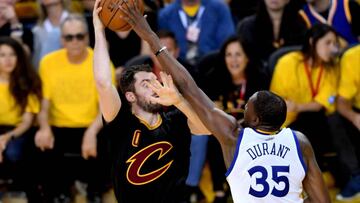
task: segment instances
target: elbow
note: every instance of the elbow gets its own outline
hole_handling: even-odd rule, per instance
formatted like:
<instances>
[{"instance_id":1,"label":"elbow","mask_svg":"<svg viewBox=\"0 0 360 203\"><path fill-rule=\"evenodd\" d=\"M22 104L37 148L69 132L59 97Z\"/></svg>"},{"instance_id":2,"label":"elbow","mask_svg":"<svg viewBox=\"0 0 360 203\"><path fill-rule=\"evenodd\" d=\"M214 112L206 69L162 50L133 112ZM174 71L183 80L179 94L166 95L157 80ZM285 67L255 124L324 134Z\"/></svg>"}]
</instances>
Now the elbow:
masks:
<instances>
[{"instance_id":1,"label":"elbow","mask_svg":"<svg viewBox=\"0 0 360 203\"><path fill-rule=\"evenodd\" d=\"M322 105L320 104L319 104L314 107L315 112L316 110L317 112L322 110L326 108Z\"/></svg>"},{"instance_id":2,"label":"elbow","mask_svg":"<svg viewBox=\"0 0 360 203\"><path fill-rule=\"evenodd\" d=\"M110 88L111 86L112 88L112 84L111 81L105 80L101 78L96 78L95 80L97 89L101 90L105 90Z\"/></svg>"}]
</instances>

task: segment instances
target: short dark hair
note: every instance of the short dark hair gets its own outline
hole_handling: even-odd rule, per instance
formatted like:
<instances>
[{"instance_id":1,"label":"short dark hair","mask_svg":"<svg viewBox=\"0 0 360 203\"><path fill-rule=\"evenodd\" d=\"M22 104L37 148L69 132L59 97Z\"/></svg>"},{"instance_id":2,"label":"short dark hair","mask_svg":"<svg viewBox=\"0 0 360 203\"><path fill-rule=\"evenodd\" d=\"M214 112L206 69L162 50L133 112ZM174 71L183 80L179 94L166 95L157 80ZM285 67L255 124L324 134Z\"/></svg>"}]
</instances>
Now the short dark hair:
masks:
<instances>
[{"instance_id":1,"label":"short dark hair","mask_svg":"<svg viewBox=\"0 0 360 203\"><path fill-rule=\"evenodd\" d=\"M156 33L160 39L163 38L170 38L174 40L174 43L176 47L178 47L178 43L175 35L174 32L168 30L162 29L164 30L160 30L156 32Z\"/></svg>"},{"instance_id":2,"label":"short dark hair","mask_svg":"<svg viewBox=\"0 0 360 203\"><path fill-rule=\"evenodd\" d=\"M279 129L285 121L286 117L287 109L285 101L279 96L269 91L258 91L255 99L253 102L254 106L254 110L258 117L259 117L261 125L265 125L271 127L275 130Z\"/></svg>"},{"instance_id":3,"label":"short dark hair","mask_svg":"<svg viewBox=\"0 0 360 203\"><path fill-rule=\"evenodd\" d=\"M124 69L121 74L120 79L120 88L122 93L124 94L127 92L135 92L135 86L134 88L135 81L134 77L136 73L141 72L152 72L152 68L147 64L143 64L141 65L134 65Z\"/></svg>"}]
</instances>

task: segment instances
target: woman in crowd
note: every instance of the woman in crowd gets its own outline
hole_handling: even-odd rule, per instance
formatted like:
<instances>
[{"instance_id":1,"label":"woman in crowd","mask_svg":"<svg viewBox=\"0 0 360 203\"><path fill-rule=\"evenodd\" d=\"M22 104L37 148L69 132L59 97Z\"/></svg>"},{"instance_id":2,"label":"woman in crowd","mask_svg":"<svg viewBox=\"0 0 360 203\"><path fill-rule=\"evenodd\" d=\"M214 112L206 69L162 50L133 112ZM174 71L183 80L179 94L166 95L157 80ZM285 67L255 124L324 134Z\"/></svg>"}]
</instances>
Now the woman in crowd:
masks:
<instances>
[{"instance_id":1,"label":"woman in crowd","mask_svg":"<svg viewBox=\"0 0 360 203\"><path fill-rule=\"evenodd\" d=\"M32 67L29 58L20 44L15 40L9 37L0 37L0 125L0 160L1 164L0 167L4 176L12 174L10 177L1 177L4 178L9 178L14 180L14 184L23 187L21 184L28 183L24 174L19 170L23 169L25 150L28 145L33 139L34 134L31 129L35 114L39 112L40 108L41 90L41 82L38 76ZM28 190L25 188L13 188L14 190L23 189Z\"/></svg>"},{"instance_id":2,"label":"woman in crowd","mask_svg":"<svg viewBox=\"0 0 360 203\"><path fill-rule=\"evenodd\" d=\"M220 108L233 115L239 120L243 118L243 110L245 104L251 95L257 91L268 89L268 80L262 70L260 65L254 60L249 50L250 48L250 44L246 43L243 39L237 36L230 36L224 43L221 48L217 59L219 63L204 81L203 85L206 92L218 105ZM220 146L216 139L212 136L210 136L208 142L208 147L207 154L213 182L213 189L215 193L215 202L217 203L226 202L227 192L226 188L224 187L225 181L225 173L226 171ZM222 81L221 83L213 83L217 80Z\"/></svg>"},{"instance_id":3,"label":"woman in crowd","mask_svg":"<svg viewBox=\"0 0 360 203\"><path fill-rule=\"evenodd\" d=\"M332 150L330 140L330 134L328 127L327 115L335 110L335 99L338 81L339 73L336 56L338 52L338 38L337 34L333 28L325 24L317 24L310 29L307 33L301 51L292 52L280 58L275 68L271 83L270 90L284 98L287 103L287 108L288 114L284 125L300 131L307 135L314 148L315 154L321 167L323 166L324 160L324 155Z\"/></svg>"},{"instance_id":4,"label":"woman in crowd","mask_svg":"<svg viewBox=\"0 0 360 203\"><path fill-rule=\"evenodd\" d=\"M237 32L240 35L251 44L251 51L256 53L256 60L260 60L261 62L266 63L270 55L275 51L283 46L298 45L302 43L307 28L305 22L298 13L298 6L294 5L298 2L287 0L261 0L256 14L245 18L239 22Z\"/></svg>"}]
</instances>

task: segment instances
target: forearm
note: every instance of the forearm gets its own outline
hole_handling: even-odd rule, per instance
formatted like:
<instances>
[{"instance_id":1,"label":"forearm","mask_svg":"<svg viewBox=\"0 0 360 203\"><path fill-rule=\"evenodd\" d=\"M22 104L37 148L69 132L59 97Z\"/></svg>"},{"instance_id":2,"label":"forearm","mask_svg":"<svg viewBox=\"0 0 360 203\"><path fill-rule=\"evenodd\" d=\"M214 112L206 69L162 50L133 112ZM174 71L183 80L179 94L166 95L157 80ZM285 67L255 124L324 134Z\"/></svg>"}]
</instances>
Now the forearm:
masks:
<instances>
[{"instance_id":1,"label":"forearm","mask_svg":"<svg viewBox=\"0 0 360 203\"><path fill-rule=\"evenodd\" d=\"M95 28L95 36L94 61L93 67L94 77L96 82L96 86L99 96L100 109L106 121L110 122L114 118L116 114L119 110L121 106L120 98L117 91L115 87L112 83L112 74L110 62L104 30L99 28ZM98 123L94 123L94 129L100 130L96 128L101 128ZM101 124L101 118L100 121Z\"/></svg>"},{"instance_id":2,"label":"forearm","mask_svg":"<svg viewBox=\"0 0 360 203\"><path fill-rule=\"evenodd\" d=\"M351 102L341 97L339 97L337 101L337 109L340 114L348 120L351 121L353 121L357 114L352 108Z\"/></svg>"},{"instance_id":3,"label":"forearm","mask_svg":"<svg viewBox=\"0 0 360 203\"><path fill-rule=\"evenodd\" d=\"M102 117L101 113L100 113L93 122L88 128L88 130L90 130L94 132L96 134L101 130L103 126L102 121Z\"/></svg>"},{"instance_id":4,"label":"forearm","mask_svg":"<svg viewBox=\"0 0 360 203\"><path fill-rule=\"evenodd\" d=\"M94 55L94 59L93 70L97 88L101 91L103 89L108 89L112 87L112 79L110 65L110 61L107 46L107 42L105 37L105 33L103 29L95 29L95 40Z\"/></svg>"},{"instance_id":5,"label":"forearm","mask_svg":"<svg viewBox=\"0 0 360 203\"><path fill-rule=\"evenodd\" d=\"M206 133L207 135L211 134L203 124L200 119L195 112L189 103L182 97L181 96L181 100L176 104L174 106L178 109L188 118L189 124L190 129L193 134L205 135Z\"/></svg>"},{"instance_id":6,"label":"forearm","mask_svg":"<svg viewBox=\"0 0 360 203\"><path fill-rule=\"evenodd\" d=\"M315 112L320 111L323 107L322 105L316 102L310 102L312 103L301 104L297 104L297 112L301 113L302 112Z\"/></svg>"},{"instance_id":7,"label":"forearm","mask_svg":"<svg viewBox=\"0 0 360 203\"><path fill-rule=\"evenodd\" d=\"M39 124L41 129L50 128L50 126L48 120L48 111L44 110L41 110L37 116L37 120Z\"/></svg>"},{"instance_id":8,"label":"forearm","mask_svg":"<svg viewBox=\"0 0 360 203\"><path fill-rule=\"evenodd\" d=\"M18 137L25 133L25 132L31 127L34 115L31 113L25 113L23 117L23 119L21 123L16 126L13 130L7 132L6 134L8 134L12 136L13 137Z\"/></svg>"}]
</instances>

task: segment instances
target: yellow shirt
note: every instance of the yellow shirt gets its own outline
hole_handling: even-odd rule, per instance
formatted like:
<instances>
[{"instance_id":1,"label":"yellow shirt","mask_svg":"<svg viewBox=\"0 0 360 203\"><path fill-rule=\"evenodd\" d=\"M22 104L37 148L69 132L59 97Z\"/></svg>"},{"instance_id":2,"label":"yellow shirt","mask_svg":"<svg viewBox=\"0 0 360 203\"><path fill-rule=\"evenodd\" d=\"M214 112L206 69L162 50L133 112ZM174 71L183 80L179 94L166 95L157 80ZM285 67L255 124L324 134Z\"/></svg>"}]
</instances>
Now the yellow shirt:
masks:
<instances>
[{"instance_id":1,"label":"yellow shirt","mask_svg":"<svg viewBox=\"0 0 360 203\"><path fill-rule=\"evenodd\" d=\"M11 94L9 90L9 84L7 83L0 83L0 125L6 125L15 126L21 122L22 120L22 116L20 108L18 105L16 105L14 97ZM39 101L35 95L29 95L28 99L28 103L25 109L25 112L28 112L36 114L40 111L40 105Z\"/></svg>"},{"instance_id":2,"label":"yellow shirt","mask_svg":"<svg viewBox=\"0 0 360 203\"><path fill-rule=\"evenodd\" d=\"M354 106L359 109L360 109L360 45L357 45L357 46L350 49L344 54L341 60L341 74L338 92L338 96L339 95L351 101Z\"/></svg>"},{"instance_id":3,"label":"yellow shirt","mask_svg":"<svg viewBox=\"0 0 360 203\"><path fill-rule=\"evenodd\" d=\"M94 121L99 112L98 99L93 72L93 51L88 47L88 55L84 62L80 64L73 64L68 61L66 50L62 49L51 53L45 56L40 63L40 76L43 83L43 95L45 99L49 100L50 104L49 113L49 121L50 125L58 127L68 127L72 128L87 127ZM114 69L112 65L113 82L115 81L114 76Z\"/></svg>"},{"instance_id":4,"label":"yellow shirt","mask_svg":"<svg viewBox=\"0 0 360 203\"><path fill-rule=\"evenodd\" d=\"M324 68L316 96L312 99L312 93L309 82L308 77L303 60L303 55L299 52L292 52L282 57L276 65L270 87L271 91L288 100L301 104L309 103L315 101L319 103L330 113L335 110L335 99L338 81L338 68ZM316 88L317 80L321 69L319 66L311 69L311 77L314 88ZM296 112L288 112L286 122L285 120L284 127L296 120L297 114Z\"/></svg>"},{"instance_id":5,"label":"yellow shirt","mask_svg":"<svg viewBox=\"0 0 360 203\"><path fill-rule=\"evenodd\" d=\"M194 17L197 13L200 7L200 3L197 4L192 6L187 6L183 5L182 7L185 12L188 16Z\"/></svg>"}]
</instances>

